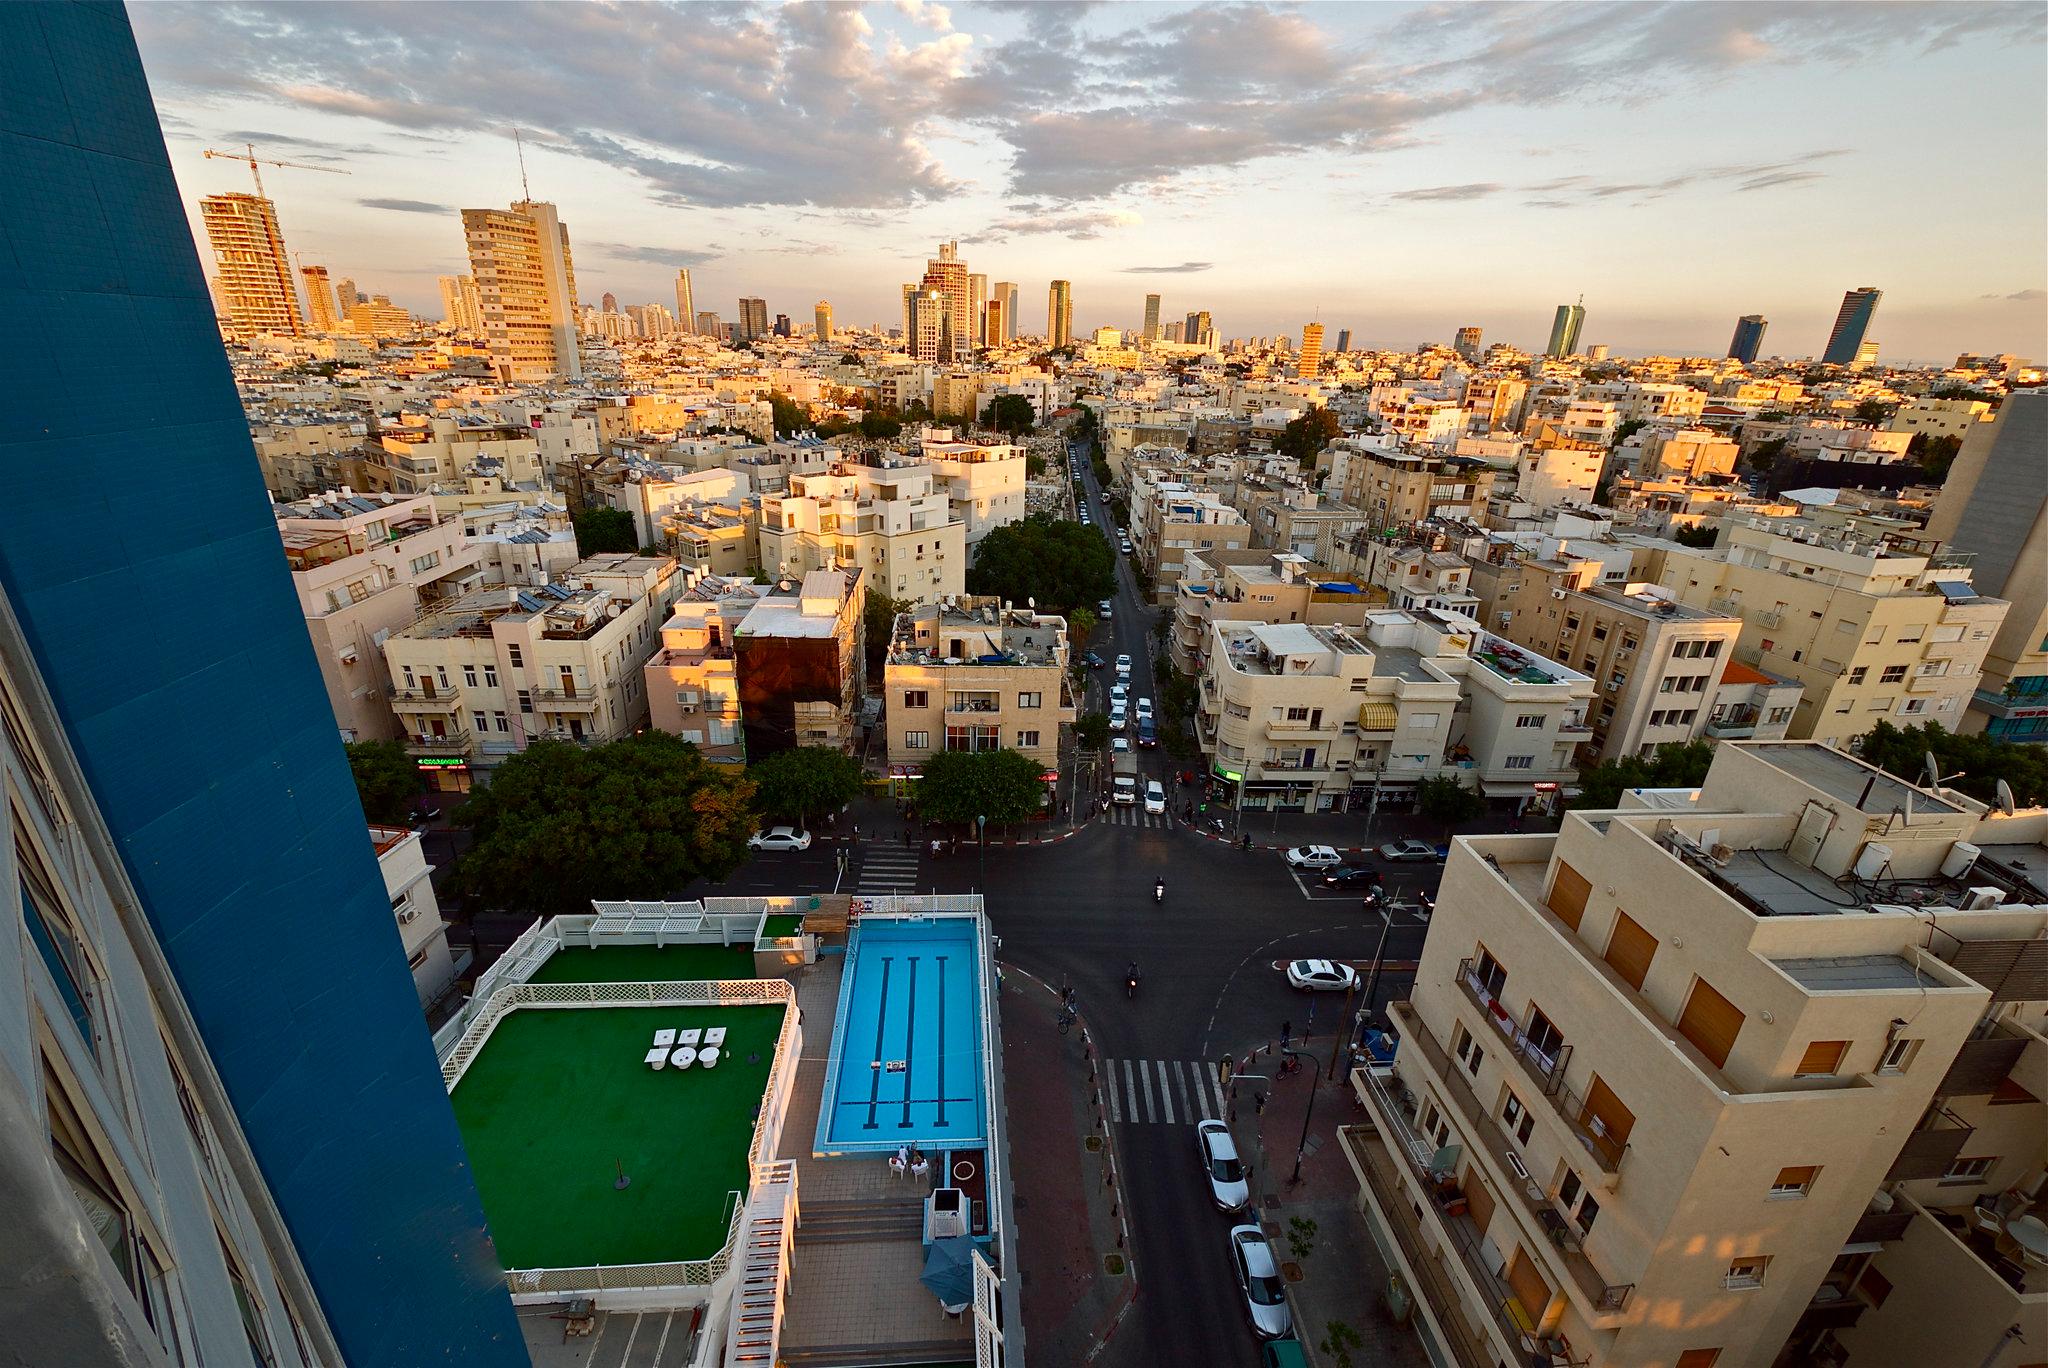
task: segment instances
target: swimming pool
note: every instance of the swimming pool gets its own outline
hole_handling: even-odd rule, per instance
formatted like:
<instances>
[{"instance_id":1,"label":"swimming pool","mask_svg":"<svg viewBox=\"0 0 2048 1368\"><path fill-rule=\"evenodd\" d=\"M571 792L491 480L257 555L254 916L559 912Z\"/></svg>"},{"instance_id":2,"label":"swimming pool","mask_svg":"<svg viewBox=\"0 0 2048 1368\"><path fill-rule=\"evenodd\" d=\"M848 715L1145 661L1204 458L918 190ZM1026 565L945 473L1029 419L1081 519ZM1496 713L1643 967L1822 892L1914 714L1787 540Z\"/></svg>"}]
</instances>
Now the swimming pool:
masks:
<instances>
[{"instance_id":1,"label":"swimming pool","mask_svg":"<svg viewBox=\"0 0 2048 1368\"><path fill-rule=\"evenodd\" d=\"M979 922L974 917L865 917L856 924L848 944L816 1143L819 1154L891 1152L902 1146L957 1148L977 1144L986 1138Z\"/></svg>"}]
</instances>

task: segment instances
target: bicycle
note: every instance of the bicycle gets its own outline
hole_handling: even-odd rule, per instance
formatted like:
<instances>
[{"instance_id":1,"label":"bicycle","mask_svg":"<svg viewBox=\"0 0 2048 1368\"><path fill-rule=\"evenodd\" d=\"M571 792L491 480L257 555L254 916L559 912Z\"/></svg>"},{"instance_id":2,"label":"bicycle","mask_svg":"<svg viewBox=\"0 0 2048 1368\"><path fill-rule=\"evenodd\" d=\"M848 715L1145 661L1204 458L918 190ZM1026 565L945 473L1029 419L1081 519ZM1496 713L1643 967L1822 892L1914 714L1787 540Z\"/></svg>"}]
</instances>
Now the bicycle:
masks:
<instances>
[{"instance_id":1,"label":"bicycle","mask_svg":"<svg viewBox=\"0 0 2048 1368\"><path fill-rule=\"evenodd\" d=\"M1078 1018L1078 1009L1070 1005L1063 1008L1057 1018L1056 1024L1060 1034L1066 1035Z\"/></svg>"}]
</instances>

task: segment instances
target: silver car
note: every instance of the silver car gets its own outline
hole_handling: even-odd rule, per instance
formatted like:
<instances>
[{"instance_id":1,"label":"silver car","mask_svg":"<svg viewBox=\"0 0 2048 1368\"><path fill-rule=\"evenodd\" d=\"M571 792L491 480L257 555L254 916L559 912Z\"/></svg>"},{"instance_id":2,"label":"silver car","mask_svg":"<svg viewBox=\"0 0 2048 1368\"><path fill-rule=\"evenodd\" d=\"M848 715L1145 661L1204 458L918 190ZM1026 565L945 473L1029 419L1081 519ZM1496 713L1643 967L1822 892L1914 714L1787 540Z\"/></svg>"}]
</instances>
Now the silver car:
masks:
<instances>
[{"instance_id":1,"label":"silver car","mask_svg":"<svg viewBox=\"0 0 2048 1368\"><path fill-rule=\"evenodd\" d=\"M1246 1206L1249 1194L1243 1167L1227 1125L1219 1120L1210 1119L1201 1122L1196 1126L1200 1159L1214 1204L1223 1212L1238 1212Z\"/></svg>"},{"instance_id":2,"label":"silver car","mask_svg":"<svg viewBox=\"0 0 2048 1368\"><path fill-rule=\"evenodd\" d=\"M1254 1332L1263 1339L1276 1339L1288 1335L1292 1330L1291 1313L1285 1297L1284 1285L1272 1247L1259 1226L1246 1224L1233 1227L1229 1233L1233 1265Z\"/></svg>"}]
</instances>

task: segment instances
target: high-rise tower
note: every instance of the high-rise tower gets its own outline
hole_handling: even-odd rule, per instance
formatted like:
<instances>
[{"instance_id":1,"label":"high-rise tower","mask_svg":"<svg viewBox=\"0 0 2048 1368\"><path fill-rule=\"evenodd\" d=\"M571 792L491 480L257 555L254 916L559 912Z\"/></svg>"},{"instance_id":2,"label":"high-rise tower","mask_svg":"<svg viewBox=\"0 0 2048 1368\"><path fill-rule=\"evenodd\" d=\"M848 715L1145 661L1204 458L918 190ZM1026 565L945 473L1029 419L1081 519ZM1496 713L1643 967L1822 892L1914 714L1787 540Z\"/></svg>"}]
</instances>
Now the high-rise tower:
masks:
<instances>
[{"instance_id":1,"label":"high-rise tower","mask_svg":"<svg viewBox=\"0 0 2048 1368\"><path fill-rule=\"evenodd\" d=\"M695 315L692 284L689 269L678 269L675 285L678 327L685 332L695 332Z\"/></svg>"},{"instance_id":2,"label":"high-rise tower","mask_svg":"<svg viewBox=\"0 0 2048 1368\"><path fill-rule=\"evenodd\" d=\"M1768 323L1762 315L1745 315L1737 320L1727 355L1731 359L1736 359L1747 365L1754 363L1758 356Z\"/></svg>"},{"instance_id":3,"label":"high-rise tower","mask_svg":"<svg viewBox=\"0 0 2048 1368\"><path fill-rule=\"evenodd\" d=\"M200 203L202 220L214 258L214 267L231 332L244 337L265 333L295 335L305 331L297 290L272 201L264 197L236 192L203 197Z\"/></svg>"},{"instance_id":4,"label":"high-rise tower","mask_svg":"<svg viewBox=\"0 0 2048 1368\"><path fill-rule=\"evenodd\" d=\"M1324 326L1318 322L1304 325L1301 349L1296 368L1297 378L1312 379L1318 375L1322 353Z\"/></svg>"},{"instance_id":5,"label":"high-rise tower","mask_svg":"<svg viewBox=\"0 0 2048 1368\"><path fill-rule=\"evenodd\" d=\"M1150 293L1145 296L1143 340L1149 343L1159 340L1160 328L1161 296L1156 293Z\"/></svg>"},{"instance_id":6,"label":"high-rise tower","mask_svg":"<svg viewBox=\"0 0 2048 1368\"><path fill-rule=\"evenodd\" d=\"M742 297L739 301L739 316L738 323L741 340L752 340L769 335L770 328L765 299L757 297Z\"/></svg>"},{"instance_id":7,"label":"high-rise tower","mask_svg":"<svg viewBox=\"0 0 2048 1368\"><path fill-rule=\"evenodd\" d=\"M328 333L338 330L339 316L336 307L336 295L326 267L315 265L301 267L301 274L307 295L309 328L313 333Z\"/></svg>"},{"instance_id":8,"label":"high-rise tower","mask_svg":"<svg viewBox=\"0 0 2048 1368\"><path fill-rule=\"evenodd\" d=\"M1874 287L1860 287L1846 291L1829 337L1822 359L1826 364L1849 365L1856 363L1883 292Z\"/></svg>"},{"instance_id":9,"label":"high-rise tower","mask_svg":"<svg viewBox=\"0 0 2048 1368\"><path fill-rule=\"evenodd\" d=\"M976 347L988 346L990 340L986 335L986 305L989 293L989 280L985 274L973 273L968 276L968 314L963 323L963 335Z\"/></svg>"},{"instance_id":10,"label":"high-rise tower","mask_svg":"<svg viewBox=\"0 0 2048 1368\"><path fill-rule=\"evenodd\" d=\"M819 300L815 306L814 314L816 338L819 343L828 343L832 341L834 333L833 310L829 301Z\"/></svg>"},{"instance_id":11,"label":"high-rise tower","mask_svg":"<svg viewBox=\"0 0 2048 1368\"><path fill-rule=\"evenodd\" d=\"M1546 349L1546 355L1553 357L1568 357L1576 352L1581 334L1585 313L1581 299L1579 303L1561 304L1557 308L1550 337Z\"/></svg>"},{"instance_id":12,"label":"high-rise tower","mask_svg":"<svg viewBox=\"0 0 2048 1368\"><path fill-rule=\"evenodd\" d=\"M1071 343L1073 314L1070 282L1066 280L1053 280L1049 288L1047 338L1048 346L1055 349Z\"/></svg>"},{"instance_id":13,"label":"high-rise tower","mask_svg":"<svg viewBox=\"0 0 2048 1368\"><path fill-rule=\"evenodd\" d=\"M1483 329L1477 326L1465 326L1457 329L1454 338L1453 348L1456 353L1467 361L1478 363L1482 353Z\"/></svg>"},{"instance_id":14,"label":"high-rise tower","mask_svg":"<svg viewBox=\"0 0 2048 1368\"><path fill-rule=\"evenodd\" d=\"M481 305L483 328L494 366L504 381L582 378L575 323L575 285L568 232L552 203L523 200L505 209L464 209L462 218Z\"/></svg>"}]
</instances>

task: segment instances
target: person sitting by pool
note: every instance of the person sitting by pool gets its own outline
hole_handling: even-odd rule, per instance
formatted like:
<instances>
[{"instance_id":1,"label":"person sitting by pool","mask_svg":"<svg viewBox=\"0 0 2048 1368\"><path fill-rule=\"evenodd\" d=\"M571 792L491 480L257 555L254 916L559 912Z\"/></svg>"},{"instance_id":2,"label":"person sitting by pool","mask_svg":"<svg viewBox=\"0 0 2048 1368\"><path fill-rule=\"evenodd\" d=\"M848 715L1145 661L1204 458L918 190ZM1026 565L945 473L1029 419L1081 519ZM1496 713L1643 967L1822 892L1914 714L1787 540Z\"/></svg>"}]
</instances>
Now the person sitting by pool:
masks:
<instances>
[{"instance_id":1,"label":"person sitting by pool","mask_svg":"<svg viewBox=\"0 0 2048 1368\"><path fill-rule=\"evenodd\" d=\"M898 1151L890 1157L889 1164L893 1176L901 1178L909 1167L908 1151L903 1147L899 1147Z\"/></svg>"}]
</instances>

